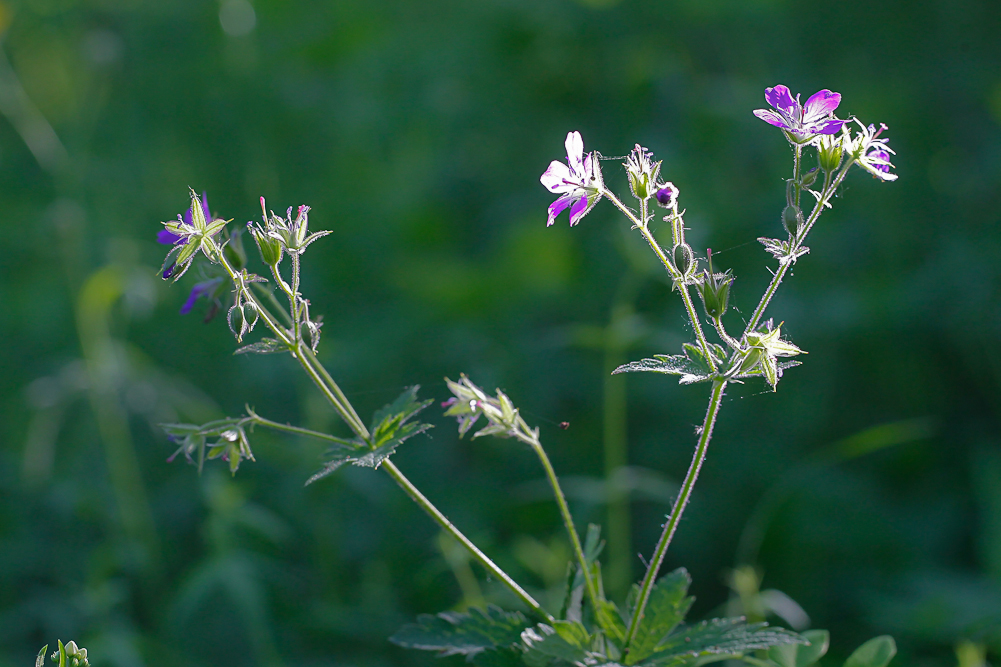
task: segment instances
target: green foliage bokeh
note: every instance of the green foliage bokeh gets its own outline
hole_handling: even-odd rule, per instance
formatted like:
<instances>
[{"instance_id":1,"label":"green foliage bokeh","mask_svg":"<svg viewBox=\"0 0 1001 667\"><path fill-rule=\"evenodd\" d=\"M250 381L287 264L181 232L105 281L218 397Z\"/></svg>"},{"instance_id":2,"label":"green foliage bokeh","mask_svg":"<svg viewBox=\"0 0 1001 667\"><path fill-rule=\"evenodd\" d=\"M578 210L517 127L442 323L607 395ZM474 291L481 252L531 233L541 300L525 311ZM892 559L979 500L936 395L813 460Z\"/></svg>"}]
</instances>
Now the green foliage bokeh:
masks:
<instances>
[{"instance_id":1,"label":"green foliage bokeh","mask_svg":"<svg viewBox=\"0 0 1001 667\"><path fill-rule=\"evenodd\" d=\"M187 208L187 187L207 191L211 210L238 223L258 218L261 194L276 211L309 203L312 228L334 230L306 253L303 291L325 322L320 355L364 416L416 383L423 397L447 398L442 378L465 372L483 387L502 386L541 433L558 471L568 481L579 524L607 519L596 485L605 473L603 431L617 412L606 379L611 364L676 351L688 338L681 306L647 252L606 203L570 231L565 216L546 230L545 209L552 199L537 181L571 129L581 131L587 148L622 156L638 141L664 160L663 174L680 188L692 245L735 272L730 322L751 311L768 278L758 236L777 236L791 153L778 131L752 116L766 86L784 83L807 96L824 87L843 93L841 112L888 125L900 181L886 185L853 173L769 312L810 356L785 375L776 395L754 384L730 387L700 484L663 569L689 568L697 619L727 604L729 570L751 564L832 634L831 656L843 658L873 635L894 634L901 664L949 665L958 641L987 645L990 659L1001 660L1001 351L1001 41L1001 7L991 0L878 0L815 4L778 0L485 0L281 2L134 0L7 0L0 5L0 203L0 356L0 666L28 664L42 644L75 638L100 665L432 664L433 658L401 651L386 640L404 621L471 601L462 558L444 559L434 526L387 478L369 470L349 469L304 490L301 483L318 468L322 446L258 431L253 462L232 479L217 465L200 478L184 462L164 463L172 448L154 423L236 415L247 401L270 419L344 430L288 359L232 357L234 342L223 322L177 315L195 274L170 287L156 279L164 248L153 241L159 224ZM404 445L394 460L452 520L534 592L553 588L563 575L559 516L538 489L542 475L529 453L505 441L457 441L453 422L429 414L437 429ZM628 463L655 472L668 492L688 464L706 396L667 377L628 377ZM634 495L631 553L649 554L667 510L663 492ZM512 603L492 582L479 582L489 601ZM620 193L627 188L614 160L605 178Z\"/></svg>"}]
</instances>

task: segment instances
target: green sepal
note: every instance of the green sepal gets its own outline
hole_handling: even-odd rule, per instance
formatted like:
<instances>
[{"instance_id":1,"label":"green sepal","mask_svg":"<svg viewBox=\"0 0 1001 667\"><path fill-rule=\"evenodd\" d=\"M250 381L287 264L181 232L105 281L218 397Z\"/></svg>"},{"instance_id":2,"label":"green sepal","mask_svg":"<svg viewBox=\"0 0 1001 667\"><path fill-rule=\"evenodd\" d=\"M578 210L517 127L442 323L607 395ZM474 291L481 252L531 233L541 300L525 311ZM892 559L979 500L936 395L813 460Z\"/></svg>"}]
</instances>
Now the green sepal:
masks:
<instances>
[{"instance_id":1,"label":"green sepal","mask_svg":"<svg viewBox=\"0 0 1001 667\"><path fill-rule=\"evenodd\" d=\"M43 667L46 653L48 648L48 644L45 644L39 652L36 658L36 662L35 667Z\"/></svg>"},{"instance_id":2,"label":"green sepal","mask_svg":"<svg viewBox=\"0 0 1001 667\"><path fill-rule=\"evenodd\" d=\"M522 632L532 625L521 612L508 612L490 604L485 610L471 609L468 613L444 612L434 615L420 615L416 623L405 625L391 637L390 641L405 648L438 651L440 657L458 654L471 656L490 649L509 649L521 643ZM489 656L499 658L506 656Z\"/></svg>"},{"instance_id":3,"label":"green sepal","mask_svg":"<svg viewBox=\"0 0 1001 667\"><path fill-rule=\"evenodd\" d=\"M743 618L726 618L711 620L678 628L659 643L654 652L643 664L665 667L687 663L696 658L712 655L740 656L749 651L770 648L778 645L798 643L803 645L808 641L798 634L779 627L771 627L766 623L747 624Z\"/></svg>"},{"instance_id":4,"label":"green sepal","mask_svg":"<svg viewBox=\"0 0 1001 667\"><path fill-rule=\"evenodd\" d=\"M781 667L810 667L819 661L826 653L829 647L830 636L828 630L808 630L801 634L810 644L790 644L775 646L769 649L768 658Z\"/></svg>"},{"instance_id":5,"label":"green sepal","mask_svg":"<svg viewBox=\"0 0 1001 667\"><path fill-rule=\"evenodd\" d=\"M632 665L646 658L654 652L658 643L670 633L683 621L695 599L686 595L691 582L691 577L685 568L679 568L659 579L650 594L643 616L631 641L626 659L626 665ZM633 605L626 606L632 616Z\"/></svg>"},{"instance_id":6,"label":"green sepal","mask_svg":"<svg viewBox=\"0 0 1001 667\"><path fill-rule=\"evenodd\" d=\"M886 667L897 651L894 639L888 635L882 635L869 640L856 649L844 663L844 667Z\"/></svg>"}]
</instances>

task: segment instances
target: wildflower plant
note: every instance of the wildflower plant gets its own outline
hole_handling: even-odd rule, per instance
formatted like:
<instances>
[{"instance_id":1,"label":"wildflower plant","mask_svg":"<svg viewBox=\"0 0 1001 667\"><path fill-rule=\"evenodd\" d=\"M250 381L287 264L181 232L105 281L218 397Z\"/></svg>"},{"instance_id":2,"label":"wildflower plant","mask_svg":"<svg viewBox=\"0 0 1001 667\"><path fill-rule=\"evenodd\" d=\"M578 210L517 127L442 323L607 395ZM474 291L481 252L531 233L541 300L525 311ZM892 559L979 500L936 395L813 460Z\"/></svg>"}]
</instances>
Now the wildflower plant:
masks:
<instances>
[{"instance_id":1,"label":"wildflower plant","mask_svg":"<svg viewBox=\"0 0 1001 667\"><path fill-rule=\"evenodd\" d=\"M702 255L688 243L679 187L662 178L661 166L651 151L637 144L624 160L630 197L621 199L605 183L598 151L585 152L582 135L574 130L565 137L566 162L554 160L539 180L557 199L548 207L548 227L567 209L571 228L606 198L647 243L670 278L683 303L694 338L679 351L623 364L613 373L650 372L678 376L680 384L707 384L708 404L690 466L640 582L618 603L605 595L599 558L603 546L598 525L589 525L582 539L536 428L529 424L506 392L487 393L464 374L445 382L453 396L443 403L446 416L456 417L460 436L505 438L528 447L537 455L552 490L574 555L567 569L564 601L560 609L546 609L443 515L391 460L405 441L432 428L417 418L433 400L419 399L414 385L365 423L317 357L322 319L310 313L310 302L299 291L305 250L330 231L309 231L309 207L288 208L285 217L272 213L261 198L262 220L232 231L209 211L207 198L191 191L188 213L164 224L158 240L172 245L161 275L176 280L198 261L205 279L195 285L182 313L205 295L218 304L226 298L228 323L239 345L236 354L289 354L353 432L349 438L275 422L247 407L244 415L203 424L163 424L178 453L200 468L213 459L224 459L234 475L243 461L254 461L250 443L254 427L269 428L329 442L325 463L306 483L313 483L349 464L383 471L520 602L522 609L487 608L422 616L390 638L400 646L464 657L480 667L683 666L733 659L763 667L810 667L828 651L827 631L797 632L739 618L720 618L687 624L690 578L684 567L659 577L659 572L702 468L725 391L730 384L762 381L773 390L805 352L783 335L782 324L765 317L771 300L793 265L810 251L804 242L855 165L882 181L895 180L884 129L835 116L842 95L823 89L802 103L783 85L764 91L770 107L753 113L781 131L793 150L792 176L786 181L784 206L778 218L785 235L757 239L778 263L764 292L740 333L731 333L726 323L734 274L714 268L710 249ZM892 638L879 636L860 647L845 664L854 667L885 667L896 651ZM242 231L249 233L268 272L263 276L251 272L239 238ZM661 246L650 228L661 220L670 228L670 247ZM252 343L243 340L260 326L267 334ZM698 293L701 313L691 293Z\"/></svg>"}]
</instances>

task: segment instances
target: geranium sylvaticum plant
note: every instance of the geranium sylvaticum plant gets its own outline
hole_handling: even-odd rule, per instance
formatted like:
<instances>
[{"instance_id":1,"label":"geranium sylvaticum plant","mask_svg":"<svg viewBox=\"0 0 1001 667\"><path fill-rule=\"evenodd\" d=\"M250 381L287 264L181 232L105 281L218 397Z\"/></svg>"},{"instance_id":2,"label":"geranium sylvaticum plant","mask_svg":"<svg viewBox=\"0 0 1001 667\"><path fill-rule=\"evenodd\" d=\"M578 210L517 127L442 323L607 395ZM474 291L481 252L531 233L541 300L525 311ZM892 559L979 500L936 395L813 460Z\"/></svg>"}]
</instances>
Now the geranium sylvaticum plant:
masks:
<instances>
[{"instance_id":1,"label":"geranium sylvaticum plant","mask_svg":"<svg viewBox=\"0 0 1001 667\"><path fill-rule=\"evenodd\" d=\"M191 190L188 212L163 225L157 239L172 246L162 269L164 279L178 279L197 263L202 274L181 310L188 313L202 297L210 302L209 315L222 308L242 354L287 354L299 365L351 431L349 438L275 422L247 407L245 414L204 424L163 424L179 455L201 468L210 460L223 459L234 475L243 461L252 460L251 437L253 427L264 427L328 442L326 461L306 483L316 482L349 464L384 471L486 570L512 593L517 609L487 608L422 616L390 638L397 645L447 655L460 654L481 667L620 665L673 667L733 659L764 667L810 667L828 651L826 630L796 631L735 617L685 623L692 599L686 595L691 580L683 567L661 576L660 569L702 468L726 390L733 383L759 382L775 391L785 372L800 364L804 353L767 314L771 300L793 266L810 251L804 242L855 165L882 181L895 180L884 126L836 117L842 95L825 89L802 101L781 84L764 91L769 107L752 113L780 131L791 147L792 169L774 225L781 233L758 239L776 264L770 282L741 330L727 329L733 273L713 266L712 254L688 244L680 188L663 178L653 152L637 143L624 160L629 193L620 197L605 184L598 151L586 152L582 133L572 130L565 138L566 160L554 160L541 176L541 183L557 197L549 206L546 224L552 226L566 210L573 228L605 198L644 239L668 275L685 308L694 338L679 350L621 365L613 373L650 372L678 376L680 384L706 386L709 403L695 442L693 459L642 577L623 601L606 597L599 560L602 544L598 525L579 532L536 428L527 422L509 396L499 389L489 394L464 375L445 383L453 396L443 403L446 415L457 418L460 436L507 438L536 453L555 498L572 551L563 603L559 609L546 609L442 514L391 460L403 442L431 428L417 418L434 400L418 398L416 385L365 421L317 357L322 322L299 290L305 250L329 231L309 231L309 207L303 205L276 216L261 198L262 220L237 227L211 213L206 196ZM850 667L885 667L896 651L892 639L881 636L862 645L849 660ZM240 236L245 233L253 239L265 269L262 275L252 272ZM650 228L665 222L671 243L663 247ZM260 326L267 334L251 343L243 339Z\"/></svg>"}]
</instances>

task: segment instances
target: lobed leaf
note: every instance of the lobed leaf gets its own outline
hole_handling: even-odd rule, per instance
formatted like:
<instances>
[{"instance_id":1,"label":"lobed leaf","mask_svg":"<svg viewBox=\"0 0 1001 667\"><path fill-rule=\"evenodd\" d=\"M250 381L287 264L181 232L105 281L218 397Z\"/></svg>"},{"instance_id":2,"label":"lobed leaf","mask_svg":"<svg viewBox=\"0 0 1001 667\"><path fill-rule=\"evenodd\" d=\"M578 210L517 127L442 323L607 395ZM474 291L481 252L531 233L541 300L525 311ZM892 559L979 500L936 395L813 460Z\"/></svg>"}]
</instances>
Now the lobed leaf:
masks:
<instances>
[{"instance_id":1,"label":"lobed leaf","mask_svg":"<svg viewBox=\"0 0 1001 667\"><path fill-rule=\"evenodd\" d=\"M581 664L587 656L587 651L590 646L590 635L581 623L574 621L556 621L551 625L541 624L525 629L521 634L521 640L525 649L524 662L530 667L545 667L551 665Z\"/></svg>"},{"instance_id":2,"label":"lobed leaf","mask_svg":"<svg viewBox=\"0 0 1001 667\"><path fill-rule=\"evenodd\" d=\"M653 655L642 664L660 666L679 665L695 658L710 655L740 655L750 650L767 649L777 645L797 643L806 643L806 639L794 632L777 627L771 627L766 623L747 624L743 618L726 618L706 621L693 625L682 627L673 632L658 644Z\"/></svg>"},{"instance_id":3,"label":"lobed leaf","mask_svg":"<svg viewBox=\"0 0 1001 667\"><path fill-rule=\"evenodd\" d=\"M716 375L708 358L699 347L686 342L683 346L684 354L678 355L658 355L635 362L631 362L620 366L614 370L613 374L628 372L656 372L681 376L679 380L679 384L691 384L710 380ZM717 367L726 361L726 350L721 346L710 343L710 352Z\"/></svg>"},{"instance_id":4,"label":"lobed leaf","mask_svg":"<svg viewBox=\"0 0 1001 667\"><path fill-rule=\"evenodd\" d=\"M691 582L691 577L685 568L678 568L658 581L651 593L643 616L638 626L626 657L626 665L632 665L651 655L655 650L659 642L663 639L683 621L695 598L687 597L687 592Z\"/></svg>"},{"instance_id":5,"label":"lobed leaf","mask_svg":"<svg viewBox=\"0 0 1001 667\"><path fill-rule=\"evenodd\" d=\"M314 474L305 482L308 485L331 474L348 462L362 467L377 468L394 453L399 445L408 439L430 429L434 425L408 421L431 403L433 399L422 401L415 400L419 384L406 389L394 402L378 410L373 416L370 443L357 439L343 442L327 451L328 459L321 470Z\"/></svg>"},{"instance_id":6,"label":"lobed leaf","mask_svg":"<svg viewBox=\"0 0 1001 667\"><path fill-rule=\"evenodd\" d=\"M507 612L491 604L486 610L472 609L469 613L445 612L434 615L421 615L416 623L406 625L390 638L392 642L405 648L439 651L440 656L459 654L470 656L491 649L506 649L507 651L490 651L490 655L477 662L482 667L504 667L512 663L510 657L520 658L520 653L509 650L521 641L523 633L531 624L521 612Z\"/></svg>"}]
</instances>

